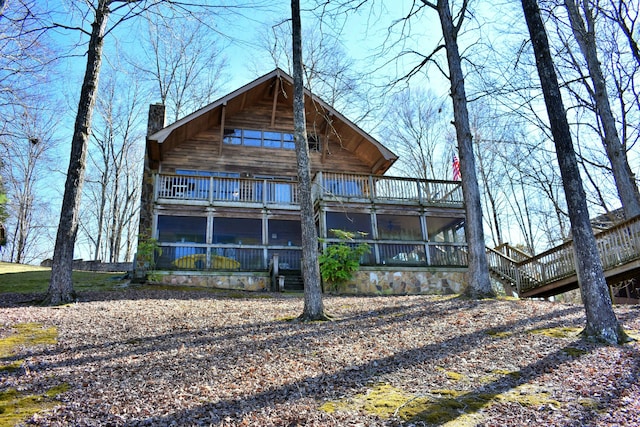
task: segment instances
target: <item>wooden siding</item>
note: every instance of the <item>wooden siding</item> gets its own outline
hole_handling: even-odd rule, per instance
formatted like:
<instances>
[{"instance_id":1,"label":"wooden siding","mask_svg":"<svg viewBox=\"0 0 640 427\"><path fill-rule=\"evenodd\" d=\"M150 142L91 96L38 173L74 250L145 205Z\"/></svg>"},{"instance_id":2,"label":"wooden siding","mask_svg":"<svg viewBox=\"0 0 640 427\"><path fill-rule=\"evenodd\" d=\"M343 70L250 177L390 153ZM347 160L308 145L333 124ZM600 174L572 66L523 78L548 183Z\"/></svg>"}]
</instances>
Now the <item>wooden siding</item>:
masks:
<instances>
[{"instance_id":1,"label":"wooden siding","mask_svg":"<svg viewBox=\"0 0 640 427\"><path fill-rule=\"evenodd\" d=\"M258 175L268 175L286 177L296 177L296 158L294 150L226 145L220 146L222 133L220 123L216 123L209 128L200 131L192 137L164 153L161 169L163 173L172 173L179 169L243 173L249 176ZM312 173L322 170L339 172L370 173L373 165L365 163L348 149L358 145L358 141L353 142L338 139L335 135L330 135L326 138L322 138L323 149L327 150L323 160L322 152L312 151L310 154ZM293 113L285 106L278 103L274 124L271 128L272 114L272 103L264 101L253 106L251 110L244 110L233 116L226 115L224 127L229 128L237 128L270 131L293 132ZM318 130L324 129L322 123L315 125ZM308 123L309 129L312 129L313 123Z\"/></svg>"}]
</instances>

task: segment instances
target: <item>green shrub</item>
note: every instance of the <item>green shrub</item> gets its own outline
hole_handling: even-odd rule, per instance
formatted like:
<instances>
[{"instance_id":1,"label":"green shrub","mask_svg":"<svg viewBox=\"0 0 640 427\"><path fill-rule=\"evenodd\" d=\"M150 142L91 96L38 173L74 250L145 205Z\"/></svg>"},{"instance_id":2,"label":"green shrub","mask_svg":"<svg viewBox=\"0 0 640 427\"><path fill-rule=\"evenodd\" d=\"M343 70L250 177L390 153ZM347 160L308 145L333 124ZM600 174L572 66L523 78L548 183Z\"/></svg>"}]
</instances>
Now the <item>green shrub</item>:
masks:
<instances>
[{"instance_id":1,"label":"green shrub","mask_svg":"<svg viewBox=\"0 0 640 427\"><path fill-rule=\"evenodd\" d=\"M157 239L149 238L139 242L137 250L137 260L138 266L142 266L148 270L153 270L155 267L155 256L158 255L158 256L162 254L162 250L158 243Z\"/></svg>"},{"instance_id":2,"label":"green shrub","mask_svg":"<svg viewBox=\"0 0 640 427\"><path fill-rule=\"evenodd\" d=\"M357 271L360 265L360 258L370 251L369 244L363 243L354 246L347 243L354 241L354 233L341 230L336 230L332 229L331 232L342 241L338 242L340 243L328 245L319 257L320 271L323 279L329 286L330 290L335 291L339 286L352 278L355 271Z\"/></svg>"}]
</instances>

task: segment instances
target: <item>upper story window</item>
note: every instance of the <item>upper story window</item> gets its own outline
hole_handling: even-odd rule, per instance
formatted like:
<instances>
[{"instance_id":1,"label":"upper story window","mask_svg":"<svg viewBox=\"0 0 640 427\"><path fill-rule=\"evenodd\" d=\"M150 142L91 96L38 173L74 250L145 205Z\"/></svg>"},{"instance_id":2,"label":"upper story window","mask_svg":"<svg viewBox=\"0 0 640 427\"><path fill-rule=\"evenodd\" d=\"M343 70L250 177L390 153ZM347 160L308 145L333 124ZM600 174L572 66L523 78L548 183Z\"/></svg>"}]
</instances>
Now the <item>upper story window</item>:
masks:
<instances>
[{"instance_id":1,"label":"upper story window","mask_svg":"<svg viewBox=\"0 0 640 427\"><path fill-rule=\"evenodd\" d=\"M320 140L318 136L314 134L309 134L308 137L308 142L309 150L312 151L320 152L321 151L321 147Z\"/></svg>"},{"instance_id":2,"label":"upper story window","mask_svg":"<svg viewBox=\"0 0 640 427\"><path fill-rule=\"evenodd\" d=\"M237 129L225 128L224 132L223 143L229 145L241 145L255 147L259 147L290 150L295 150L294 135L290 133L272 131L266 131L246 129ZM320 143L319 138L312 134L307 137L310 151L320 151Z\"/></svg>"},{"instance_id":3,"label":"upper story window","mask_svg":"<svg viewBox=\"0 0 640 427\"><path fill-rule=\"evenodd\" d=\"M274 131L266 131L246 129L225 129L223 143L230 145L241 145L255 147L260 147L293 150L295 147L292 134Z\"/></svg>"}]
</instances>

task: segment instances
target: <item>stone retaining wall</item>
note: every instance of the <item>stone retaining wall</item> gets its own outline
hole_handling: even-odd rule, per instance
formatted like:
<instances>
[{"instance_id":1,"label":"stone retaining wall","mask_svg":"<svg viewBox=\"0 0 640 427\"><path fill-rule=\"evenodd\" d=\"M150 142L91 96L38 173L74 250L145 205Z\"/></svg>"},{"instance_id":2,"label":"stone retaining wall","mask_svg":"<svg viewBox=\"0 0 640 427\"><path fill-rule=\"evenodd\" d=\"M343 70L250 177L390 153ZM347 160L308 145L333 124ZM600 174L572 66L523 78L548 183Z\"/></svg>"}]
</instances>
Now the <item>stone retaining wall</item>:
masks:
<instances>
[{"instance_id":1,"label":"stone retaining wall","mask_svg":"<svg viewBox=\"0 0 640 427\"><path fill-rule=\"evenodd\" d=\"M268 273L216 273L215 275L211 273L191 272L166 272L155 272L149 275L148 282L165 285L189 286L252 291L264 291L269 290L270 280Z\"/></svg>"},{"instance_id":2,"label":"stone retaining wall","mask_svg":"<svg viewBox=\"0 0 640 427\"><path fill-rule=\"evenodd\" d=\"M466 291L466 268L441 270L430 268L422 268L386 269L362 267L355 275L353 280L335 290L326 288L325 291L343 294L366 295L391 295L422 294L437 295L458 294ZM162 271L151 274L149 278L149 282L167 285L190 286L253 291L266 291L270 289L270 279L268 273L237 273L175 272Z\"/></svg>"},{"instance_id":3,"label":"stone retaining wall","mask_svg":"<svg viewBox=\"0 0 640 427\"><path fill-rule=\"evenodd\" d=\"M466 269L458 269L454 272L451 268L446 270L422 268L406 268L401 270L388 268L384 270L363 267L355 273L354 278L346 284L339 287L336 292L348 294L373 295L384 294L388 295L420 294L437 295L460 294L466 290Z\"/></svg>"}]
</instances>

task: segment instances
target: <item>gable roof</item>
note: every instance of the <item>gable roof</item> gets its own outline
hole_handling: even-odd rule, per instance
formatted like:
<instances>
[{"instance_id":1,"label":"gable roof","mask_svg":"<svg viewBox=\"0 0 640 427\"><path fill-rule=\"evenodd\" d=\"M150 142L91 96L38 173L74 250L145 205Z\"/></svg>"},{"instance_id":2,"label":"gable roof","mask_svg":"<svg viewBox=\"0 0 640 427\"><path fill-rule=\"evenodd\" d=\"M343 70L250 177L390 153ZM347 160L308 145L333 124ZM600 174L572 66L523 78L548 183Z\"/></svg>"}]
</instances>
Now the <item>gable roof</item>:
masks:
<instances>
[{"instance_id":1,"label":"gable roof","mask_svg":"<svg viewBox=\"0 0 640 427\"><path fill-rule=\"evenodd\" d=\"M274 115L276 103L285 103L293 109L293 78L278 68L241 87L225 96L152 134L147 136L147 154L151 163L162 161L163 153L173 148L178 144L213 126L223 123L225 115L228 117L245 109L257 102L268 98L273 100ZM305 110L307 123L320 118L331 127L333 132L340 136L340 145L355 155L371 168L372 174L383 174L397 160L397 156L375 139L332 107L305 89Z\"/></svg>"}]
</instances>

